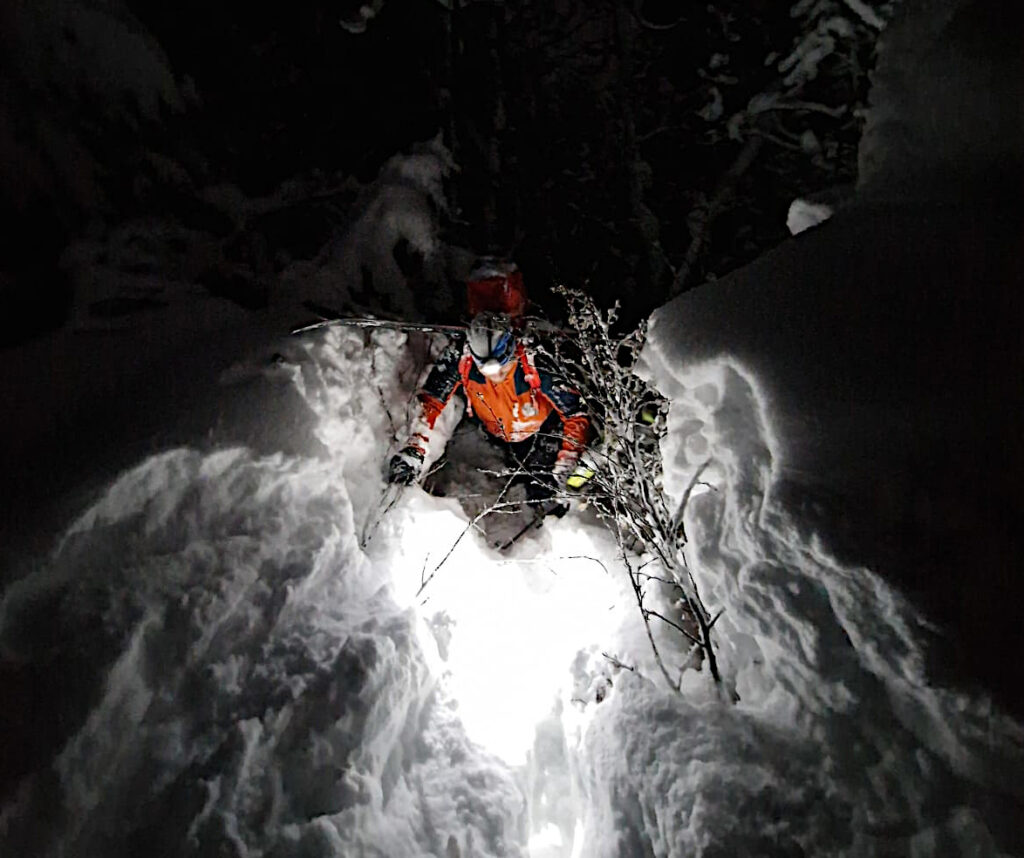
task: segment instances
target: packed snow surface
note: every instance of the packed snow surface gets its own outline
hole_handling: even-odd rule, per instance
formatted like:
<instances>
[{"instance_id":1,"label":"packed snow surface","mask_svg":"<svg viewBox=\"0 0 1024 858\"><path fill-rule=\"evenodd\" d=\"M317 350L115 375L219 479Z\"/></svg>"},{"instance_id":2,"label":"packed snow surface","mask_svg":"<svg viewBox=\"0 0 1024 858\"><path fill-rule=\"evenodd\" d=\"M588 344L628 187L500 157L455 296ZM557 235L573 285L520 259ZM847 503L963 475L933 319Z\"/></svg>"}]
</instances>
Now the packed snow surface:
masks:
<instances>
[{"instance_id":1,"label":"packed snow surface","mask_svg":"<svg viewBox=\"0 0 1024 858\"><path fill-rule=\"evenodd\" d=\"M404 430L405 408L431 344L399 334L335 328L278 344L276 359L230 368L224 380L252 373L263 387L292 386L314 413L321 447L307 455L182 446L158 452L114 477L32 572L6 590L0 611L0 641L6 658L65 670L75 698L62 739L5 800L0 823L1 854L43 856L167 854L261 856L655 856L771 854L1006 855L1011 821L1022 800L1021 730L986 701L924 684L916 614L870 570L842 567L772 506L772 421L751 373L726 361L683 367L660 363L657 339L648 352L649 371L673 398L666 452L668 489L678 497L698 464L714 461L687 514L692 565L709 607L726 609L716 629L725 686L716 690L705 673L686 672L680 696L660 685L614 542L595 518L579 510L532 533L508 553L499 553L472 529L458 501L408 488L382 517L382 464ZM671 665L684 662L683 643L659 631L659 644Z\"/></svg>"}]
</instances>

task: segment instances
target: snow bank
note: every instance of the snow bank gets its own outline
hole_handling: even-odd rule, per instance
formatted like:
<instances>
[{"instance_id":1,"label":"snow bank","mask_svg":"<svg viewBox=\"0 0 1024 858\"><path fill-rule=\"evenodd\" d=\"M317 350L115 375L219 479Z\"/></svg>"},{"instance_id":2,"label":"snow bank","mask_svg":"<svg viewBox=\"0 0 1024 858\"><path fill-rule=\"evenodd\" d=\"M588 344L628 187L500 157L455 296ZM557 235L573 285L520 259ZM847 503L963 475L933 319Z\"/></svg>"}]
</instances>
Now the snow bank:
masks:
<instances>
[{"instance_id":1,"label":"snow bank","mask_svg":"<svg viewBox=\"0 0 1024 858\"><path fill-rule=\"evenodd\" d=\"M644 357L646 375L670 401L665 487L678 499L698 467L709 461L703 489L691 497L686 518L691 568L710 610L725 610L716 628L722 670L738 702L702 700L691 683L682 702L628 676L597 710L575 756L585 803L583 855L655 854L1008 855L1024 849L1018 820L1024 807L1024 727L1005 707L1021 713L1022 668L1002 655L1021 651L1016 575L1022 548L1018 533L1023 358L1019 338L1022 210L1005 193L993 207L986 180L1019 167L1019 85L1024 76L1010 74L1002 36L983 54L1000 5L930 3L918 21L894 28L863 156L864 174L857 199L749 266L683 296L654 313ZM1001 130L964 154L980 128Z\"/></svg>"},{"instance_id":2,"label":"snow bank","mask_svg":"<svg viewBox=\"0 0 1024 858\"><path fill-rule=\"evenodd\" d=\"M664 307L653 319L645 372L672 402L665 448L667 489L678 501L696 466L712 462L686 516L692 568L709 608L725 610L716 628L724 686L720 694L703 674L686 673L680 697L661 690L610 541L585 515L573 515L532 535L509 557L499 557L470 531L444 564L436 566L468 524L457 503L409 490L362 549L384 489L380 467L404 429L403 406L429 356L428 344L391 334L330 330L234 366L172 445L147 432L162 416L118 410L152 446L113 474L94 463L101 490L0 601L4 686L19 691L1 717L18 783L3 783L0 852L13 855L144 854L471 856L893 855L1019 855L1024 731L984 694L962 691L963 674L1020 688L1014 611L1021 425L1019 318L1019 220L984 208L869 205L862 199L745 269ZM424 251L434 246L428 215L437 160L389 185L397 210L370 207L350 246L371 272L391 270L397 238ZM926 643L933 631L892 580L909 590L930 584L936 604L954 605L970 633L956 641L964 658L955 677L937 673ZM208 353L167 376L169 407L185 408L196 363L224 366ZM21 355L30 382L54 353ZM148 356L166 348L142 332L134 339ZM75 371L57 380L66 392L89 373ZM397 308L415 297L402 285L390 291ZM665 638L663 653L676 662L683 653ZM57 393L42 415L60 413Z\"/></svg>"},{"instance_id":3,"label":"snow bank","mask_svg":"<svg viewBox=\"0 0 1024 858\"><path fill-rule=\"evenodd\" d=\"M1022 177L1021 153L1024 149L1024 53L1020 51L1019 28L1012 25L1018 7L1009 0L917 0L901 4L896 20L880 37L878 66L873 74L869 109L859 153L859 184L862 195L894 201L911 195L920 200L987 198L1014 204L1019 200Z\"/></svg>"},{"instance_id":4,"label":"snow bank","mask_svg":"<svg viewBox=\"0 0 1024 858\"><path fill-rule=\"evenodd\" d=\"M5 592L0 608L0 640L6 663L62 677L61 693L25 701L59 722L0 813L0 846L5 854L137 854L159 848L185 854L224 851L234 855L585 856L784 853L851 854L1006 853L1021 797L1021 728L989 704L930 684L925 677L919 617L875 573L839 562L773 499L783 442L770 398L738 360L679 361L671 331L656 320L647 357L649 373L672 398L666 486L677 497L695 466L711 457L710 488L692 497L687 521L693 567L708 605L726 608L717 628L721 667L739 703L723 702L703 674L686 673L682 698L662 690L610 536L582 513L551 523L503 556L470 531L457 501L410 490L370 534L384 487L381 466L404 429L404 409L431 346L395 333L335 329L274 345L278 358L244 362L224 373L222 397L258 405L281 383L297 391L319 443L277 452L245 446L182 445L153 454L117 476L67 528L49 558ZM668 661L682 661L681 641L659 640Z\"/></svg>"},{"instance_id":5,"label":"snow bank","mask_svg":"<svg viewBox=\"0 0 1024 858\"><path fill-rule=\"evenodd\" d=\"M383 487L379 471L388 433L383 403L362 393L381 384L381 395L404 399L405 354L399 338L367 349L362 333L331 332L318 347L293 344L292 361L266 367L267 378L289 373L320 421L334 456L258 455L250 448L167 449L121 474L69 528L43 567L6 590L0 612L0 639L8 662L70 665L83 694L41 702L58 707L69 731L49 767L44 756L0 817L0 841L4 854L133 854L170 849L176 853L440 855L451 835L474 855L517 855L524 805L508 767L470 744L450 704L435 693L437 676L419 641L435 646L414 611L399 606L392 597L387 566L370 561L359 548L358 531Z\"/></svg>"},{"instance_id":6,"label":"snow bank","mask_svg":"<svg viewBox=\"0 0 1024 858\"><path fill-rule=\"evenodd\" d=\"M275 344L273 360L264 351L223 371L218 414L240 431L246 420L232 400L264 419L282 384L295 390L306 418L277 413L290 425L311 424L317 440L280 449L199 443L162 450L118 474L64 530L52 551L5 591L0 607L0 640L6 672L59 676L61 693L44 684L16 698L27 708L48 711L46 729L9 716L8 732L31 746L19 784L4 784L0 848L6 855L134 854L159 849L185 854L288 855L547 856L568 855L579 813L559 713L568 709L578 724L611 672L603 648L644 666L646 642L620 585L625 584L610 537L597 524L565 519L523 540L512 554L499 554L472 530L456 498L435 498L413 488L381 519L382 465L404 431L408 399L435 344L388 331L335 328Z\"/></svg>"},{"instance_id":7,"label":"snow bank","mask_svg":"<svg viewBox=\"0 0 1024 858\"><path fill-rule=\"evenodd\" d=\"M681 701L652 684L626 677L597 711L576 752L585 801L583 855L653 854L658 856L778 854L1011 854L1021 845L1015 820L1023 802L1024 728L986 698L933 685L925 671L926 628L917 612L872 570L839 562L773 496L784 445L771 403L749 369L730 357L707 361L681 362L669 311L658 313L645 356L649 375L672 401L666 446L666 487L678 500L695 469L710 459L706 489L692 496L686 518L690 564L709 610L725 609L716 629L720 667L739 698L735 704L708 698L691 680Z\"/></svg>"}]
</instances>

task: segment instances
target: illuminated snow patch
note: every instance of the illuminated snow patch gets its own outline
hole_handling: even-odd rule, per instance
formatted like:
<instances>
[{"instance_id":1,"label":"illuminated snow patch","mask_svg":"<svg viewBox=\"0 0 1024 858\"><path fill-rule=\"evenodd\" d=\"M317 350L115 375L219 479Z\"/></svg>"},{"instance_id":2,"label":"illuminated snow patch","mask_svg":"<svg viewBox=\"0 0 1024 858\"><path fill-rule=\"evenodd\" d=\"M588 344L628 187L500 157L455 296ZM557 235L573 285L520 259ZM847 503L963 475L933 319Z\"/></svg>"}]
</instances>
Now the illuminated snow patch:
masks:
<instances>
[{"instance_id":1,"label":"illuminated snow patch","mask_svg":"<svg viewBox=\"0 0 1024 858\"><path fill-rule=\"evenodd\" d=\"M529 838L527 846L531 858L546 858L550 855L554 858L562 855L564 846L561 832L556 825L549 823Z\"/></svg>"},{"instance_id":2,"label":"illuminated snow patch","mask_svg":"<svg viewBox=\"0 0 1024 858\"><path fill-rule=\"evenodd\" d=\"M393 527L400 530L401 547L389 558L399 601L415 605L428 623L438 630L446 688L458 705L460 717L470 738L512 765L523 764L534 740L536 725L547 717L564 689L571 686L570 668L577 652L607 639L619 618L614 608L619 598L607 559L613 543L601 541L602 532L568 519L548 522L535 541L527 540L509 557L489 547L479 534L467 532L418 597L421 581L432 573L467 525L456 504L416 492L404 504Z\"/></svg>"}]
</instances>

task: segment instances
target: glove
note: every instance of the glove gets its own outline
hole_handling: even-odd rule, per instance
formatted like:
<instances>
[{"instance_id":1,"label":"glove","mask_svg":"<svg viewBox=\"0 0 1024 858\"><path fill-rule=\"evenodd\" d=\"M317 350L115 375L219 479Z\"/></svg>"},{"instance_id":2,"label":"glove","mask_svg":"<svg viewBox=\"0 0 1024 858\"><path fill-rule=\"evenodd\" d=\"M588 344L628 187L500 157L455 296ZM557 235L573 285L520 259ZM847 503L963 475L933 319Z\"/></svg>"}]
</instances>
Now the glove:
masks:
<instances>
[{"instance_id":1,"label":"glove","mask_svg":"<svg viewBox=\"0 0 1024 858\"><path fill-rule=\"evenodd\" d=\"M579 460L579 452L563 450L558 453L553 470L554 481L558 491L564 491L569 478L574 472Z\"/></svg>"},{"instance_id":2,"label":"glove","mask_svg":"<svg viewBox=\"0 0 1024 858\"><path fill-rule=\"evenodd\" d=\"M409 485L416 481L422 468L424 457L422 451L412 447L407 447L393 456L389 463L388 480L389 484Z\"/></svg>"}]
</instances>

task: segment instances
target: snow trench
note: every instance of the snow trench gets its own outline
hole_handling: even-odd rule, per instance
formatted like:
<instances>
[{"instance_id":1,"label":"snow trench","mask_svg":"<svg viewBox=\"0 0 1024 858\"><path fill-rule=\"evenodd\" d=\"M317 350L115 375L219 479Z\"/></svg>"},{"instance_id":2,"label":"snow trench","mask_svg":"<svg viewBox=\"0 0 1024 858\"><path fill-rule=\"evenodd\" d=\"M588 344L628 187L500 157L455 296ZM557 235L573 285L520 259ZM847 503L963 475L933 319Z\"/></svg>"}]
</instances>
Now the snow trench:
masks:
<instances>
[{"instance_id":1,"label":"snow trench","mask_svg":"<svg viewBox=\"0 0 1024 858\"><path fill-rule=\"evenodd\" d=\"M768 855L1018 855L1024 732L986 701L926 684L916 613L869 570L841 566L771 499L777 442L754 375L727 360L680 367L653 343L646 353L649 374L671 401L665 486L678 501L697 466L712 461L685 515L694 574L710 609L725 608L716 635L725 687L716 690L705 673L686 672L679 696L661 686L613 541L585 509L548 524L502 555L471 529L458 500L409 489L382 518L382 464L404 431L405 409L431 344L393 333L333 329L281 344L275 359L232 370L258 374L265 385L294 385L315 415L325 454L258 454L243 446L206 450L199 443L158 452L113 479L30 574L8 588L0 605L0 645L5 661L53 678L60 689L38 716L59 721L18 784L2 795L0 854L15 856L121 855L570 857ZM658 632L668 662L683 663L684 643Z\"/></svg>"}]
</instances>

